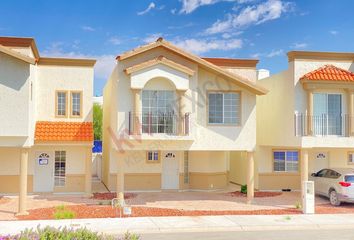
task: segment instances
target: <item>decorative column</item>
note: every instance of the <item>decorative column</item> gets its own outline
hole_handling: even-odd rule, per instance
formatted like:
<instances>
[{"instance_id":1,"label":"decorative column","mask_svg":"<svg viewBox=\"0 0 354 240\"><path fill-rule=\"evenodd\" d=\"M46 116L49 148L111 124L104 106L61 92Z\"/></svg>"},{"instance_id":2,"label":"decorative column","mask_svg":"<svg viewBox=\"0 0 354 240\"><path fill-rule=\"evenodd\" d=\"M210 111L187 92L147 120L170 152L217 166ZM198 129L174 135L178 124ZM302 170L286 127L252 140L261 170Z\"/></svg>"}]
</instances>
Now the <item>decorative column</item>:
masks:
<instances>
[{"instance_id":1,"label":"decorative column","mask_svg":"<svg viewBox=\"0 0 354 240\"><path fill-rule=\"evenodd\" d=\"M92 149L91 147L87 147L86 151L85 168L85 192L87 196L91 196L92 192Z\"/></svg>"},{"instance_id":2,"label":"decorative column","mask_svg":"<svg viewBox=\"0 0 354 240\"><path fill-rule=\"evenodd\" d=\"M140 135L141 131L141 127L140 116L142 111L141 104L141 89L132 89L134 101L133 112L132 116L133 122L133 131L134 135Z\"/></svg>"},{"instance_id":3,"label":"decorative column","mask_svg":"<svg viewBox=\"0 0 354 240\"><path fill-rule=\"evenodd\" d=\"M312 135L314 134L313 129L313 95L313 91L312 89L308 89L307 92L307 105L307 125L308 123L307 130L307 135L313 136Z\"/></svg>"},{"instance_id":4,"label":"decorative column","mask_svg":"<svg viewBox=\"0 0 354 240\"><path fill-rule=\"evenodd\" d=\"M301 189L303 192L303 183L304 181L308 181L308 162L309 156L308 149L302 149L301 151L302 155L300 163L301 167ZM303 193L302 191L302 195L303 197Z\"/></svg>"},{"instance_id":5,"label":"decorative column","mask_svg":"<svg viewBox=\"0 0 354 240\"><path fill-rule=\"evenodd\" d=\"M124 200L124 179L123 160L123 156L122 154L118 154L117 163L117 178L116 187L117 197L120 201Z\"/></svg>"},{"instance_id":6,"label":"decorative column","mask_svg":"<svg viewBox=\"0 0 354 240\"><path fill-rule=\"evenodd\" d=\"M348 106L348 111L347 111L349 115L348 118L348 129L349 127L348 135L350 136L354 136L354 108L354 89L349 89L347 90Z\"/></svg>"},{"instance_id":7,"label":"decorative column","mask_svg":"<svg viewBox=\"0 0 354 240\"><path fill-rule=\"evenodd\" d=\"M28 174L28 155L29 149L27 148L22 148L21 150L20 163L20 173L19 200L19 207L17 215L26 215L28 214L27 209L27 194L28 188L27 190Z\"/></svg>"},{"instance_id":8,"label":"decorative column","mask_svg":"<svg viewBox=\"0 0 354 240\"><path fill-rule=\"evenodd\" d=\"M248 165L247 172L247 204L251 204L253 200L254 196L254 152L247 152L247 167Z\"/></svg>"},{"instance_id":9,"label":"decorative column","mask_svg":"<svg viewBox=\"0 0 354 240\"><path fill-rule=\"evenodd\" d=\"M185 135L185 120L186 122L185 116L185 112L186 104L185 99L186 101L185 94L186 90L177 90L178 96L178 114L179 112L178 121L178 135L182 135L181 136Z\"/></svg>"}]
</instances>

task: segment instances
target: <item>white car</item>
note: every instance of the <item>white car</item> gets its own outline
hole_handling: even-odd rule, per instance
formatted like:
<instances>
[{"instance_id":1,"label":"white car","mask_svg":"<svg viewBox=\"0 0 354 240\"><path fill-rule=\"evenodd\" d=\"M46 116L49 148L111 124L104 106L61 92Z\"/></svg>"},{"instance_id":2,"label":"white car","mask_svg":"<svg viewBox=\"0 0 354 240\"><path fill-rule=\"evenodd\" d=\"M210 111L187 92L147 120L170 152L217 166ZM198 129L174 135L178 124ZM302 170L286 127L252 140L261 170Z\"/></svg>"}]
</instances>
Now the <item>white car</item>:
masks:
<instances>
[{"instance_id":1,"label":"white car","mask_svg":"<svg viewBox=\"0 0 354 240\"><path fill-rule=\"evenodd\" d=\"M312 173L309 180L314 181L315 189L316 194L325 196L329 198L331 204L335 206L339 206L343 202L354 202L354 169L350 168L332 168L330 169L322 169L316 173Z\"/></svg>"}]
</instances>

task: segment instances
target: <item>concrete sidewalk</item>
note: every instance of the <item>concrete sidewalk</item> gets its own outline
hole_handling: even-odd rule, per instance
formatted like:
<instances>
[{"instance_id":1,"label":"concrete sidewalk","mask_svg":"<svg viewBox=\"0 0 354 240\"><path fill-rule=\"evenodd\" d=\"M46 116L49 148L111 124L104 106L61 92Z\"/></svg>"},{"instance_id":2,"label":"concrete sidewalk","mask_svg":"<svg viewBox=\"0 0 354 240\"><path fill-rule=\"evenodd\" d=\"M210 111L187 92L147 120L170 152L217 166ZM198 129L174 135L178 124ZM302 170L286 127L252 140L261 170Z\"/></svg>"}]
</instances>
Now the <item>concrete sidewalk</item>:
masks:
<instances>
[{"instance_id":1,"label":"concrete sidewalk","mask_svg":"<svg viewBox=\"0 0 354 240\"><path fill-rule=\"evenodd\" d=\"M179 217L147 217L127 218L85 219L63 220L18 221L0 221L0 235L15 234L25 229L34 228L38 226L65 227L79 228L84 227L91 230L108 234L121 234L127 231L137 233L179 232L231 231L247 231L270 230L289 230L312 229L347 229L354 228L354 214L323 214L319 215L240 215L218 216Z\"/></svg>"}]
</instances>

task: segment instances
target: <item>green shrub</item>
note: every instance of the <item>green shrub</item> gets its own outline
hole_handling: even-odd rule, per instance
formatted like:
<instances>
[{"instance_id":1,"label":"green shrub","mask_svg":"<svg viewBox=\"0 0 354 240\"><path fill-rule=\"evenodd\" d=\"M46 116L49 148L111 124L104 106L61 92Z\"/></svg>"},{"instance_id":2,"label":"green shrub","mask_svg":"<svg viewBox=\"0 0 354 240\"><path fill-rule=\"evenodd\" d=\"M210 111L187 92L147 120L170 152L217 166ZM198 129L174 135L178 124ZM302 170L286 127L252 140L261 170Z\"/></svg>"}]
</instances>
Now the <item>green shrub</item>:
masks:
<instances>
[{"instance_id":1,"label":"green shrub","mask_svg":"<svg viewBox=\"0 0 354 240\"><path fill-rule=\"evenodd\" d=\"M302 204L300 202L296 202L295 205L296 210L297 209L301 209L302 208Z\"/></svg>"},{"instance_id":2,"label":"green shrub","mask_svg":"<svg viewBox=\"0 0 354 240\"><path fill-rule=\"evenodd\" d=\"M246 194L247 194L247 185L242 185L241 188L241 193Z\"/></svg>"},{"instance_id":3,"label":"green shrub","mask_svg":"<svg viewBox=\"0 0 354 240\"><path fill-rule=\"evenodd\" d=\"M36 239L45 240L74 240L72 239L79 240L112 240L116 239L127 240L139 240L140 238L138 235L127 232L122 238L116 238L110 235L105 235L90 231L85 228L77 229L75 230L71 228L60 228L58 229L49 227L43 228L38 227L37 229L26 230L17 235L9 236L0 236L0 240L32 240Z\"/></svg>"},{"instance_id":4,"label":"green shrub","mask_svg":"<svg viewBox=\"0 0 354 240\"><path fill-rule=\"evenodd\" d=\"M61 205L57 207L56 206L56 210L54 214L54 219L58 219L56 220L63 219L71 219L75 218L75 213L72 211L65 208L65 206Z\"/></svg>"}]
</instances>

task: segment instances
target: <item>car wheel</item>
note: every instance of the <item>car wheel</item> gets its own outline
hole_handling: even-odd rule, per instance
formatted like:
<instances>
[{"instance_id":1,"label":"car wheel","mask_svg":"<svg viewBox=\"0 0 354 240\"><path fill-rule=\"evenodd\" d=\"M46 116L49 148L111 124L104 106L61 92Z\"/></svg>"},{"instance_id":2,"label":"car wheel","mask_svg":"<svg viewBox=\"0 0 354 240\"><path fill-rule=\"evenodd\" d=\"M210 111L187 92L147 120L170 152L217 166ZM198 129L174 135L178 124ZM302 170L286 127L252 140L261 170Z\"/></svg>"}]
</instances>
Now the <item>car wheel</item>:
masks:
<instances>
[{"instance_id":1,"label":"car wheel","mask_svg":"<svg viewBox=\"0 0 354 240\"><path fill-rule=\"evenodd\" d=\"M331 205L336 206L338 206L342 203L339 200L337 192L335 190L331 190L329 194L329 198Z\"/></svg>"}]
</instances>

